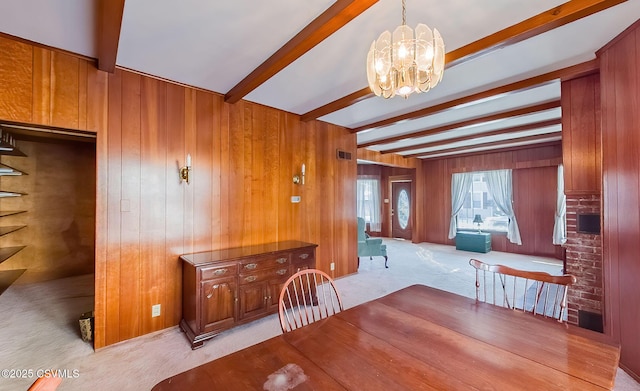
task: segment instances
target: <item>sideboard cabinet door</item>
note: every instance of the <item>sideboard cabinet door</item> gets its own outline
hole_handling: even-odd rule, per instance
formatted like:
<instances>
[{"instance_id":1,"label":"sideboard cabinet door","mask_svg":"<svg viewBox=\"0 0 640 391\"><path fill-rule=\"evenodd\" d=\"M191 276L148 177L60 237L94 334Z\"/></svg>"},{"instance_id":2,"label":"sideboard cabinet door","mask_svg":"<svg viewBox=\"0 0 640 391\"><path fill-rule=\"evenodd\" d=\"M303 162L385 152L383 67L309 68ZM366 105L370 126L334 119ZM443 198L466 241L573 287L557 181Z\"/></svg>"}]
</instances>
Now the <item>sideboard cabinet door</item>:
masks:
<instances>
[{"instance_id":1,"label":"sideboard cabinet door","mask_svg":"<svg viewBox=\"0 0 640 391\"><path fill-rule=\"evenodd\" d=\"M201 301L202 320L201 328L202 332L206 333L229 328L235 324L237 303L236 292L237 290L235 278L227 278L225 279L210 280L201 282L202 286L201 290L202 294Z\"/></svg>"}]
</instances>

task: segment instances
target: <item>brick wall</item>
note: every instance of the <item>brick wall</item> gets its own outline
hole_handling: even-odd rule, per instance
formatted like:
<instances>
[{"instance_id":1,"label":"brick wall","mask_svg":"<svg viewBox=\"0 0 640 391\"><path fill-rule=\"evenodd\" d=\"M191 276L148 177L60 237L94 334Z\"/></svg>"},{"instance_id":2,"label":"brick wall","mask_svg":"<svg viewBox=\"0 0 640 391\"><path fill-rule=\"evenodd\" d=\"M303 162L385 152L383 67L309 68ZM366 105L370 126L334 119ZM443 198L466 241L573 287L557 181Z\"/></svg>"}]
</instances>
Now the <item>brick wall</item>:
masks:
<instances>
[{"instance_id":1,"label":"brick wall","mask_svg":"<svg viewBox=\"0 0 640 391\"><path fill-rule=\"evenodd\" d=\"M603 289L603 275L602 244L601 235L577 233L577 215L585 213L594 214L600 214L601 209L600 194L596 195L567 195L567 241L564 245L566 249L566 273L573 274L577 279L577 284L568 290L568 323L579 324L580 314L589 314L602 315Z\"/></svg>"}]
</instances>

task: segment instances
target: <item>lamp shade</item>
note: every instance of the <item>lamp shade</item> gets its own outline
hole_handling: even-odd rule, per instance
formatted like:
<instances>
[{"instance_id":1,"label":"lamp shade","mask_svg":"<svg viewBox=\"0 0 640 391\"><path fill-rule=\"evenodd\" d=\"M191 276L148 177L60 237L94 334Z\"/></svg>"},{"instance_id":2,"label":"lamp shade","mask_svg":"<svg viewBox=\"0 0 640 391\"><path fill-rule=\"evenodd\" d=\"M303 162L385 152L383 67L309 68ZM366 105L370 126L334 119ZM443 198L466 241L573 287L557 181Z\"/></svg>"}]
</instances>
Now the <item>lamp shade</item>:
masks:
<instances>
[{"instance_id":1,"label":"lamp shade","mask_svg":"<svg viewBox=\"0 0 640 391\"><path fill-rule=\"evenodd\" d=\"M483 222L483 221L480 214L476 214L474 218L473 223L478 224L482 224Z\"/></svg>"}]
</instances>

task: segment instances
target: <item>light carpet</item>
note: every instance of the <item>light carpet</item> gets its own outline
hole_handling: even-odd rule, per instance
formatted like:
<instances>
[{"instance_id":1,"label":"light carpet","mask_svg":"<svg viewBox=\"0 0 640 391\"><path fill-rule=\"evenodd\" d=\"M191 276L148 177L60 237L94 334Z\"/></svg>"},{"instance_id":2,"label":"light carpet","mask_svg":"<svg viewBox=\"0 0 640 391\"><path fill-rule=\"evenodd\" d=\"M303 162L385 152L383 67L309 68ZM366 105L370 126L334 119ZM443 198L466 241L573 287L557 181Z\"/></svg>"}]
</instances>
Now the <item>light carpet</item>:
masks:
<instances>
[{"instance_id":1,"label":"light carpet","mask_svg":"<svg viewBox=\"0 0 640 391\"><path fill-rule=\"evenodd\" d=\"M63 369L71 377L64 380L58 390L148 390L163 379L282 333L276 314L221 333L198 350L191 350L188 342L177 326L103 348L95 352L90 345L80 339L78 320L80 314L92 309L94 289L92 274L35 284L15 284L0 296L0 310L3 315L0 321L0 370L26 370L24 379L0 377L0 390L26 390L35 378L27 370ZM474 257L489 263L500 263L516 267L559 273L562 265L555 259L532 257L496 252L481 254L455 250L454 246L449 246L384 239L388 247L389 269L385 269L383 258L361 258L360 273L335 280L347 308L374 299L413 284L422 284L474 298L474 269L468 265L469 258ZM622 370L618 370L615 391L640 390L640 385Z\"/></svg>"}]
</instances>

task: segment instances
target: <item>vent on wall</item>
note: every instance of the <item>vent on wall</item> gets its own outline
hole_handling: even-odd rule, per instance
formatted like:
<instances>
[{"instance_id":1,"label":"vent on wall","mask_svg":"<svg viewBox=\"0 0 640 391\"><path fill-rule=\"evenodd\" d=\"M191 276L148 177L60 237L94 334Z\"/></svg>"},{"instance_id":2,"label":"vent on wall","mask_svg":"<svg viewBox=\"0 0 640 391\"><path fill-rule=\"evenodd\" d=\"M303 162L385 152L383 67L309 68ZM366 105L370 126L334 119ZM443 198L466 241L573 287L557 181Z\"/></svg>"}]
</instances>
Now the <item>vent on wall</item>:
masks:
<instances>
[{"instance_id":1,"label":"vent on wall","mask_svg":"<svg viewBox=\"0 0 640 391\"><path fill-rule=\"evenodd\" d=\"M336 155L337 159L342 160L351 160L352 158L352 154L349 152L343 151L338 149L336 152Z\"/></svg>"}]
</instances>

